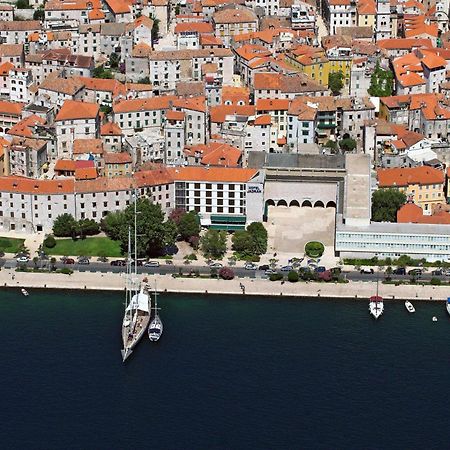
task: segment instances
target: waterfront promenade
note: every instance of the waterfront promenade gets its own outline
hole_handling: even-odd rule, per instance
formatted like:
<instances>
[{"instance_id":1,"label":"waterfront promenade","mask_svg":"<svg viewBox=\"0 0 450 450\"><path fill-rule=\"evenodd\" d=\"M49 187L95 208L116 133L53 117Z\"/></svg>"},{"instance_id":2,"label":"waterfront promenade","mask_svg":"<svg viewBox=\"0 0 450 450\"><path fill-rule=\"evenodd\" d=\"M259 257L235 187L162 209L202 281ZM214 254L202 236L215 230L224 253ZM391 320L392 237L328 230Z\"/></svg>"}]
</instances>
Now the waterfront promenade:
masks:
<instances>
[{"instance_id":1,"label":"waterfront promenade","mask_svg":"<svg viewBox=\"0 0 450 450\"><path fill-rule=\"evenodd\" d=\"M266 279L249 279L242 278L230 280L199 278L176 278L166 275L142 275L140 279L147 278L151 289L156 284L159 291L165 291L175 293L203 293L233 295L242 294L245 289L245 296L264 296L321 297L367 299L376 293L376 283L372 281L351 281L346 284L305 282L291 283L272 282ZM7 287L107 290L124 290L125 282L125 276L121 273L107 273L75 272L71 275L48 273L17 272L11 270L0 270L0 286ZM385 300L394 299L403 300L407 299L418 300L445 300L450 294L450 286L394 285L379 284L379 293Z\"/></svg>"}]
</instances>

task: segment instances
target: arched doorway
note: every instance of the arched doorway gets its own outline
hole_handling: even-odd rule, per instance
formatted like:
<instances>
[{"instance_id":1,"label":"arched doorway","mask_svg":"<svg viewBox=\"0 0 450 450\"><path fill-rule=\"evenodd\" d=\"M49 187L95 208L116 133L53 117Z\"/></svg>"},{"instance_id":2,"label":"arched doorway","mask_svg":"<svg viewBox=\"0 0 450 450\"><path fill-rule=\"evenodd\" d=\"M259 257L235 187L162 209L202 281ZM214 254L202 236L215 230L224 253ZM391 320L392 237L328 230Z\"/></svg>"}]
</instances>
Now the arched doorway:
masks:
<instances>
[{"instance_id":1,"label":"arched doorway","mask_svg":"<svg viewBox=\"0 0 450 450\"><path fill-rule=\"evenodd\" d=\"M316 201L314 205L315 208L324 208L325 206L323 202L321 201Z\"/></svg>"},{"instance_id":2,"label":"arched doorway","mask_svg":"<svg viewBox=\"0 0 450 450\"><path fill-rule=\"evenodd\" d=\"M326 208L336 208L336 203L334 201L330 201L326 204Z\"/></svg>"},{"instance_id":3,"label":"arched doorway","mask_svg":"<svg viewBox=\"0 0 450 450\"><path fill-rule=\"evenodd\" d=\"M305 200L303 201L301 206L304 207L312 207L312 203L308 200Z\"/></svg>"},{"instance_id":4,"label":"arched doorway","mask_svg":"<svg viewBox=\"0 0 450 450\"><path fill-rule=\"evenodd\" d=\"M298 201L297 200L293 200L289 203L289 207L300 207L300 205Z\"/></svg>"},{"instance_id":5,"label":"arched doorway","mask_svg":"<svg viewBox=\"0 0 450 450\"><path fill-rule=\"evenodd\" d=\"M279 200L277 204L277 206L283 206L287 207L288 206L286 201L284 200Z\"/></svg>"},{"instance_id":6,"label":"arched doorway","mask_svg":"<svg viewBox=\"0 0 450 450\"><path fill-rule=\"evenodd\" d=\"M275 204L274 200L270 199L269 199L266 201L266 205L269 206L275 206Z\"/></svg>"}]
</instances>

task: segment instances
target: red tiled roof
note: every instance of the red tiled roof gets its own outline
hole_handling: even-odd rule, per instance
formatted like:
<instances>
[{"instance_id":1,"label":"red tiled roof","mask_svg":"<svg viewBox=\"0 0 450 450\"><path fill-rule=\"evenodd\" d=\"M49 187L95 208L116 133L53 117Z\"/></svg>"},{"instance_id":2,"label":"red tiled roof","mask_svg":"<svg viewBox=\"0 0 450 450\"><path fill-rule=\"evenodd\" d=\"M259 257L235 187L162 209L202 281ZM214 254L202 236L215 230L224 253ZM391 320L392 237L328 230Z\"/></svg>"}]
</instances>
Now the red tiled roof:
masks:
<instances>
[{"instance_id":1,"label":"red tiled roof","mask_svg":"<svg viewBox=\"0 0 450 450\"><path fill-rule=\"evenodd\" d=\"M441 170L426 166L418 166L420 167L406 168L398 168L380 169L377 171L377 175L379 187L405 187L412 184L426 185L435 184L440 184L444 183L444 172Z\"/></svg>"},{"instance_id":2,"label":"red tiled roof","mask_svg":"<svg viewBox=\"0 0 450 450\"><path fill-rule=\"evenodd\" d=\"M94 103L81 102L81 101L66 100L57 115L55 121L75 120L80 119L91 119L97 117L99 113L99 108L98 104Z\"/></svg>"}]
</instances>

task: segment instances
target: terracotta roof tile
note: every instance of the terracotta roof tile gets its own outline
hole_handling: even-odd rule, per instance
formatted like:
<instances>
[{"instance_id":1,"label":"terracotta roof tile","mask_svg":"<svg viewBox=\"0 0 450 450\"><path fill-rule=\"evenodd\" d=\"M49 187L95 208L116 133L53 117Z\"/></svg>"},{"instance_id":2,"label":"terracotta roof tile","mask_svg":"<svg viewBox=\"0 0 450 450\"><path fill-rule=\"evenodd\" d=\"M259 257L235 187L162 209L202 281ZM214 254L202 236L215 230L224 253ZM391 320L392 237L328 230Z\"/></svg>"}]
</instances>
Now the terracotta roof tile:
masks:
<instances>
[{"instance_id":1,"label":"terracotta roof tile","mask_svg":"<svg viewBox=\"0 0 450 450\"><path fill-rule=\"evenodd\" d=\"M379 169L377 172L379 187L405 187L412 184L426 185L431 184L440 184L444 183L445 176L443 171L441 170L426 166L418 166L420 167L406 168L401 168Z\"/></svg>"},{"instance_id":2,"label":"terracotta roof tile","mask_svg":"<svg viewBox=\"0 0 450 450\"><path fill-rule=\"evenodd\" d=\"M98 104L94 103L90 103L70 100L66 100L57 115L55 121L75 120L80 119L91 119L97 117L99 113L99 108Z\"/></svg>"}]
</instances>

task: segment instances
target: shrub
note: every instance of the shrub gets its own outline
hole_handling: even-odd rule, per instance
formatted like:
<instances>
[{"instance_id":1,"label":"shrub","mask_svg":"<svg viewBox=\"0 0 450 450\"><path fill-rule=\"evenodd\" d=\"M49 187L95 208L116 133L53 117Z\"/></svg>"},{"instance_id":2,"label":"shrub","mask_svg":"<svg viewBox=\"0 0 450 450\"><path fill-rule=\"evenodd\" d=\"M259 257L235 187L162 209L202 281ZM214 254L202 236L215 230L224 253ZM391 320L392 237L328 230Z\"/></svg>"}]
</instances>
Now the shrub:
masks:
<instances>
[{"instance_id":1,"label":"shrub","mask_svg":"<svg viewBox=\"0 0 450 450\"><path fill-rule=\"evenodd\" d=\"M437 278L433 278L430 280L430 284L434 286L442 285L441 284L441 280Z\"/></svg>"},{"instance_id":2,"label":"shrub","mask_svg":"<svg viewBox=\"0 0 450 450\"><path fill-rule=\"evenodd\" d=\"M288 281L294 283L299 281L299 275L297 271L293 270L288 273Z\"/></svg>"},{"instance_id":3,"label":"shrub","mask_svg":"<svg viewBox=\"0 0 450 450\"><path fill-rule=\"evenodd\" d=\"M50 235L46 237L43 243L45 247L50 248L54 248L56 245L56 241L53 235Z\"/></svg>"},{"instance_id":4,"label":"shrub","mask_svg":"<svg viewBox=\"0 0 450 450\"><path fill-rule=\"evenodd\" d=\"M319 279L323 281L328 282L332 280L333 276L331 271L330 270L326 270L326 271L319 273Z\"/></svg>"},{"instance_id":5,"label":"shrub","mask_svg":"<svg viewBox=\"0 0 450 450\"><path fill-rule=\"evenodd\" d=\"M308 256L313 258L317 258L322 256L324 252L324 246L321 242L313 241L309 241L305 246L305 252Z\"/></svg>"},{"instance_id":6,"label":"shrub","mask_svg":"<svg viewBox=\"0 0 450 450\"><path fill-rule=\"evenodd\" d=\"M73 272L74 271L66 267L61 269L60 268L60 273L68 275L71 275Z\"/></svg>"},{"instance_id":7,"label":"shrub","mask_svg":"<svg viewBox=\"0 0 450 450\"><path fill-rule=\"evenodd\" d=\"M224 267L219 270L219 277L225 280L231 280L233 279L235 275L233 270L230 268Z\"/></svg>"},{"instance_id":8,"label":"shrub","mask_svg":"<svg viewBox=\"0 0 450 450\"><path fill-rule=\"evenodd\" d=\"M283 275L281 273L277 273L275 274L271 274L269 278L270 281L278 281L283 279Z\"/></svg>"},{"instance_id":9,"label":"shrub","mask_svg":"<svg viewBox=\"0 0 450 450\"><path fill-rule=\"evenodd\" d=\"M197 257L195 253L192 253L188 255L184 258L190 261L194 261L197 260Z\"/></svg>"}]
</instances>

